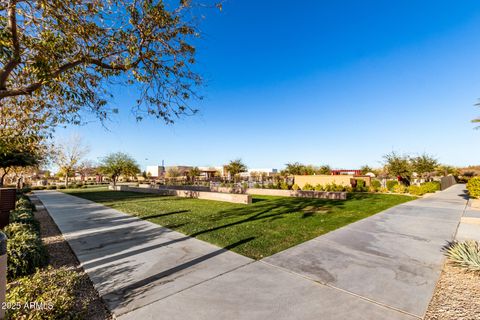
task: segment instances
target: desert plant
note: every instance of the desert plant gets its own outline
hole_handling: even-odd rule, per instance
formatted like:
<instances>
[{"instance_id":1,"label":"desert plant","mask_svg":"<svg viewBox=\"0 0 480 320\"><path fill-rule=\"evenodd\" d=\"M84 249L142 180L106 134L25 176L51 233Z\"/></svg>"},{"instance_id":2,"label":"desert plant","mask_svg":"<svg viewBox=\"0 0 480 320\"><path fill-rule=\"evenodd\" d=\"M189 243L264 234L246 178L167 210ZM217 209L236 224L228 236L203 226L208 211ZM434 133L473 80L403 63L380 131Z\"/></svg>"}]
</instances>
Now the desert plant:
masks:
<instances>
[{"instance_id":1,"label":"desert plant","mask_svg":"<svg viewBox=\"0 0 480 320\"><path fill-rule=\"evenodd\" d=\"M320 184L317 184L315 187L315 191L324 191L324 187Z\"/></svg>"},{"instance_id":2,"label":"desert plant","mask_svg":"<svg viewBox=\"0 0 480 320\"><path fill-rule=\"evenodd\" d=\"M21 276L33 273L36 268L44 266L47 261L47 254L40 237L36 231L34 226L23 223L14 222L5 227L4 231L8 238L7 247L8 264L7 265L7 275L9 279L14 279Z\"/></svg>"},{"instance_id":3,"label":"desert plant","mask_svg":"<svg viewBox=\"0 0 480 320\"><path fill-rule=\"evenodd\" d=\"M395 186L399 184L397 180L388 180L386 183L386 185L387 189L391 191L393 190Z\"/></svg>"},{"instance_id":4,"label":"desert plant","mask_svg":"<svg viewBox=\"0 0 480 320\"><path fill-rule=\"evenodd\" d=\"M307 183L303 186L302 190L305 191L310 191L314 190L314 188L311 184Z\"/></svg>"},{"instance_id":5,"label":"desert plant","mask_svg":"<svg viewBox=\"0 0 480 320\"><path fill-rule=\"evenodd\" d=\"M381 182L378 180L372 180L371 183L371 187L377 190L379 190L381 187Z\"/></svg>"},{"instance_id":6,"label":"desert plant","mask_svg":"<svg viewBox=\"0 0 480 320\"><path fill-rule=\"evenodd\" d=\"M56 270L50 267L45 270L39 270L31 276L20 278L13 282L10 282L7 286L7 291L6 302L15 305L19 304L22 306L31 302L35 302L41 305L49 306L44 308L9 308L6 313L7 319L79 319L78 310L74 310L75 300L74 290L80 279L79 274L73 270L63 267Z\"/></svg>"},{"instance_id":7,"label":"desert plant","mask_svg":"<svg viewBox=\"0 0 480 320\"><path fill-rule=\"evenodd\" d=\"M425 193L424 189L420 186L414 185L412 185L408 187L408 193L413 194L411 195L421 196L425 194Z\"/></svg>"},{"instance_id":8,"label":"desert plant","mask_svg":"<svg viewBox=\"0 0 480 320\"><path fill-rule=\"evenodd\" d=\"M368 189L364 180L362 179L356 179L356 185L354 191L357 192L364 192L368 191Z\"/></svg>"},{"instance_id":9,"label":"desert plant","mask_svg":"<svg viewBox=\"0 0 480 320\"><path fill-rule=\"evenodd\" d=\"M406 193L407 191L407 187L403 185L399 184L398 184L394 186L392 191L395 193Z\"/></svg>"},{"instance_id":10,"label":"desert plant","mask_svg":"<svg viewBox=\"0 0 480 320\"><path fill-rule=\"evenodd\" d=\"M476 198L480 198L480 177L474 177L470 179L467 184L467 189L471 197Z\"/></svg>"},{"instance_id":11,"label":"desert plant","mask_svg":"<svg viewBox=\"0 0 480 320\"><path fill-rule=\"evenodd\" d=\"M284 190L288 190L289 188L289 187L288 183L284 182L283 181L280 185L280 189Z\"/></svg>"},{"instance_id":12,"label":"desert plant","mask_svg":"<svg viewBox=\"0 0 480 320\"><path fill-rule=\"evenodd\" d=\"M440 190L441 188L441 187L440 183L436 181L431 181L433 182L428 182L421 184L421 187L424 193L433 193Z\"/></svg>"},{"instance_id":13,"label":"desert plant","mask_svg":"<svg viewBox=\"0 0 480 320\"><path fill-rule=\"evenodd\" d=\"M469 240L471 241L460 242L454 241L449 243L445 248L445 253L452 263L460 267L462 267L470 271L480 272L480 245L478 241Z\"/></svg>"},{"instance_id":14,"label":"desert plant","mask_svg":"<svg viewBox=\"0 0 480 320\"><path fill-rule=\"evenodd\" d=\"M295 184L292 186L292 190L297 191L301 188L297 185L299 184Z\"/></svg>"}]
</instances>

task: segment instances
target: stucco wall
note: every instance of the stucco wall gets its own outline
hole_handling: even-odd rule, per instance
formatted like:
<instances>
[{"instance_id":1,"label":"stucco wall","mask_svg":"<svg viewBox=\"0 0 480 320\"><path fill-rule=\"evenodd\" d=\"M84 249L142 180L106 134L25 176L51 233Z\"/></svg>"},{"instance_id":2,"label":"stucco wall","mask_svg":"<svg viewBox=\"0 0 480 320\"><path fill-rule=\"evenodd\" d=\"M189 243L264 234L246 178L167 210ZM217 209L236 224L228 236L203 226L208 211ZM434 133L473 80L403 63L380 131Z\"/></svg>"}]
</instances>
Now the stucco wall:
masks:
<instances>
[{"instance_id":1,"label":"stucco wall","mask_svg":"<svg viewBox=\"0 0 480 320\"><path fill-rule=\"evenodd\" d=\"M332 199L347 200L347 192L334 192L312 191L305 191L297 190L299 191L289 190L267 189L253 188L249 188L245 193L252 195L265 195L274 196L297 197L317 198L324 199Z\"/></svg>"},{"instance_id":2,"label":"stucco wall","mask_svg":"<svg viewBox=\"0 0 480 320\"><path fill-rule=\"evenodd\" d=\"M251 204L252 202L251 196L246 194L235 194L227 193L209 192L186 190L161 189L155 188L144 188L124 186L117 186L114 188L113 186L109 186L109 190L126 191L145 193L150 193L162 195L166 195L182 197L195 198L209 200L229 202L234 203Z\"/></svg>"},{"instance_id":3,"label":"stucco wall","mask_svg":"<svg viewBox=\"0 0 480 320\"><path fill-rule=\"evenodd\" d=\"M330 184L334 183L338 185L351 186L351 179L360 179L365 180L366 186L370 186L371 178L363 176L361 177L350 175L294 175L294 181L301 189L307 183L313 186Z\"/></svg>"}]
</instances>

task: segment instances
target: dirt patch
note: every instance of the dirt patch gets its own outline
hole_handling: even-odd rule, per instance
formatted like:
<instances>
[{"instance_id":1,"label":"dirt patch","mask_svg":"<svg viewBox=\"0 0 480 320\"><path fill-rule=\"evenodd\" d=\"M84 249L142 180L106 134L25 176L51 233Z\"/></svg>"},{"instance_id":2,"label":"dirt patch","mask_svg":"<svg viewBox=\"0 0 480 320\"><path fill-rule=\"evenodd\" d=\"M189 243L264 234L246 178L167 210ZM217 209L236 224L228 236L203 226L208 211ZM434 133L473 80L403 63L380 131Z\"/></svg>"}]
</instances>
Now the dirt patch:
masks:
<instances>
[{"instance_id":1,"label":"dirt patch","mask_svg":"<svg viewBox=\"0 0 480 320\"><path fill-rule=\"evenodd\" d=\"M34 212L35 218L39 221L42 240L47 248L49 256L49 264L55 268L65 266L73 269L79 273L81 279L75 293L76 306L80 315L83 310L83 319L101 320L114 319L99 296L88 276L81 267L76 257L53 220L44 208ZM31 202L37 205L41 205L41 202L34 196L30 196Z\"/></svg>"},{"instance_id":2,"label":"dirt patch","mask_svg":"<svg viewBox=\"0 0 480 320\"><path fill-rule=\"evenodd\" d=\"M476 320L480 319L480 274L464 271L464 269L446 263L443 270L439 281L437 284L434 295L426 313L425 320Z\"/></svg>"}]
</instances>

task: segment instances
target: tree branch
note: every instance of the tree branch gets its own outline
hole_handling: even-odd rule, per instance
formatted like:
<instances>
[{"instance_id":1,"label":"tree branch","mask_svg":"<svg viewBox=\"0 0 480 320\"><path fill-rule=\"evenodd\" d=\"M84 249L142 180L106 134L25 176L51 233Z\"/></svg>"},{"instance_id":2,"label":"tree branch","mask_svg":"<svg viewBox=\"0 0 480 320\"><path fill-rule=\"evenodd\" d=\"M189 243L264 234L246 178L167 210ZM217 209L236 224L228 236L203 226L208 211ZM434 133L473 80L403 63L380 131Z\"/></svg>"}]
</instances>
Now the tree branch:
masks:
<instances>
[{"instance_id":1,"label":"tree branch","mask_svg":"<svg viewBox=\"0 0 480 320\"><path fill-rule=\"evenodd\" d=\"M120 70L124 71L129 69L132 66L120 65L112 65L104 62L100 59L90 58L83 58L78 60L64 64L55 71L48 76L48 79L52 79L65 72L81 64L91 64L96 65L102 68L112 70ZM10 89L2 88L0 86L0 100L3 98L22 95L29 94L38 89L45 83L49 81L43 80L22 87ZM134 63L135 65L138 61Z\"/></svg>"},{"instance_id":2,"label":"tree branch","mask_svg":"<svg viewBox=\"0 0 480 320\"><path fill-rule=\"evenodd\" d=\"M12 39L13 55L9 62L5 65L3 69L0 73L0 90L6 90L6 82L9 76L14 69L21 63L20 48L18 36L17 26L16 11L16 0L11 0L8 6L8 24L7 26L11 33Z\"/></svg>"}]
</instances>

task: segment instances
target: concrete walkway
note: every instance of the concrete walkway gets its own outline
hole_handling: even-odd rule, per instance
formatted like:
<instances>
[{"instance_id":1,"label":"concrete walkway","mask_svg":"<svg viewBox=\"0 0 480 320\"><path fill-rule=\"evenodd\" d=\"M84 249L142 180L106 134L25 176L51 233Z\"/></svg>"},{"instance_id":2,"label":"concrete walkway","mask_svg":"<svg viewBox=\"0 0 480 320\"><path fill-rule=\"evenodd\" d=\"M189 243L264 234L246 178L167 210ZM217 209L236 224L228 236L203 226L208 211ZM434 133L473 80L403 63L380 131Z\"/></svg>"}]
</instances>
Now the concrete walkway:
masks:
<instances>
[{"instance_id":1,"label":"concrete walkway","mask_svg":"<svg viewBox=\"0 0 480 320\"><path fill-rule=\"evenodd\" d=\"M45 206L71 246L102 297L116 316L121 319L344 319L419 319L424 315L444 261L441 249L445 242L453 238L466 204L463 185L457 185L443 192L398 206L289 249L260 261L255 261L232 252L133 217L90 201L52 191L35 192Z\"/></svg>"}]
</instances>

